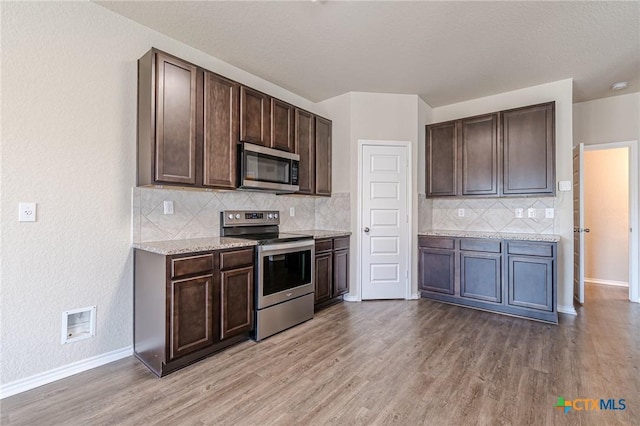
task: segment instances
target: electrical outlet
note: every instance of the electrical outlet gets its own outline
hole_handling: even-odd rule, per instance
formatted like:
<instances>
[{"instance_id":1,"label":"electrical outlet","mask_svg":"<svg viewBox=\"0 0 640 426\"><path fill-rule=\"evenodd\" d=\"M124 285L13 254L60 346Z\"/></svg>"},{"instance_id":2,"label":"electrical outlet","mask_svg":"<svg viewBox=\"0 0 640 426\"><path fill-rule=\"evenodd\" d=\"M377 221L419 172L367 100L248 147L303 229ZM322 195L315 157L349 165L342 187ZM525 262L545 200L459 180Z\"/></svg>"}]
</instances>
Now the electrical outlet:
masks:
<instances>
[{"instance_id":1,"label":"electrical outlet","mask_svg":"<svg viewBox=\"0 0 640 426\"><path fill-rule=\"evenodd\" d=\"M536 209L534 208L528 208L527 213L528 218L535 218L536 216Z\"/></svg>"},{"instance_id":2,"label":"electrical outlet","mask_svg":"<svg viewBox=\"0 0 640 426\"><path fill-rule=\"evenodd\" d=\"M294 217L295 215L295 207L290 207L289 211L290 217Z\"/></svg>"},{"instance_id":3,"label":"electrical outlet","mask_svg":"<svg viewBox=\"0 0 640 426\"><path fill-rule=\"evenodd\" d=\"M458 211L458 217L464 217L465 215L465 209L463 208L459 208Z\"/></svg>"},{"instance_id":4,"label":"electrical outlet","mask_svg":"<svg viewBox=\"0 0 640 426\"><path fill-rule=\"evenodd\" d=\"M518 218L523 218L523 208L516 208L515 211L515 217Z\"/></svg>"},{"instance_id":5,"label":"electrical outlet","mask_svg":"<svg viewBox=\"0 0 640 426\"><path fill-rule=\"evenodd\" d=\"M164 203L164 214L166 215L170 215L174 214L174 202L170 200L165 200Z\"/></svg>"},{"instance_id":6,"label":"electrical outlet","mask_svg":"<svg viewBox=\"0 0 640 426\"><path fill-rule=\"evenodd\" d=\"M19 203L19 222L36 222L36 203Z\"/></svg>"},{"instance_id":7,"label":"electrical outlet","mask_svg":"<svg viewBox=\"0 0 640 426\"><path fill-rule=\"evenodd\" d=\"M545 211L545 218L549 219L553 219L554 217L554 208L546 208Z\"/></svg>"}]
</instances>

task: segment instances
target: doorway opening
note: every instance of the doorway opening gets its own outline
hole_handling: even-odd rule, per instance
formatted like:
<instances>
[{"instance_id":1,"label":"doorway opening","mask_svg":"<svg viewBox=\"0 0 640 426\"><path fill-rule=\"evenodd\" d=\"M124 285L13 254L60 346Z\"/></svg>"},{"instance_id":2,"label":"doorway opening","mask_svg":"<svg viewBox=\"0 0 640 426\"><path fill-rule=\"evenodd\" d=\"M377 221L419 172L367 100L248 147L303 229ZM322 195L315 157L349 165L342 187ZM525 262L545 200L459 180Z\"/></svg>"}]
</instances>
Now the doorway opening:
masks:
<instances>
[{"instance_id":1,"label":"doorway opening","mask_svg":"<svg viewBox=\"0 0 640 426\"><path fill-rule=\"evenodd\" d=\"M638 206L638 174L637 141L588 145L581 150L582 158L580 170L582 209L579 225L574 227L583 250L576 262L581 262L580 289L576 298L579 303L583 303L591 297L601 297L607 293L624 297L626 292L630 301L639 302L638 293ZM589 290L585 294L585 282Z\"/></svg>"}]
</instances>

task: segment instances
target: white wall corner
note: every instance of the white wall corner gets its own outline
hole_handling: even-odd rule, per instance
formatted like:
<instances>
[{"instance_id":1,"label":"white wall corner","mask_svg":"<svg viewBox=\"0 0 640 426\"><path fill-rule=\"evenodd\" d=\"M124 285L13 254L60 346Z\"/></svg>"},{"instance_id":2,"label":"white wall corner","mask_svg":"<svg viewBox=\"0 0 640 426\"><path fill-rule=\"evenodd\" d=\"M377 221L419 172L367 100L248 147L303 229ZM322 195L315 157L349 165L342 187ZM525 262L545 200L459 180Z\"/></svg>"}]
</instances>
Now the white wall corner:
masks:
<instances>
[{"instance_id":1,"label":"white wall corner","mask_svg":"<svg viewBox=\"0 0 640 426\"><path fill-rule=\"evenodd\" d=\"M359 296L357 295L347 294L343 296L343 300L347 302L360 302L361 300Z\"/></svg>"},{"instance_id":2,"label":"white wall corner","mask_svg":"<svg viewBox=\"0 0 640 426\"><path fill-rule=\"evenodd\" d=\"M133 346L128 346L123 348L92 357L63 366L5 384L0 386L0 399L3 399L71 376L130 356L133 354Z\"/></svg>"},{"instance_id":3,"label":"white wall corner","mask_svg":"<svg viewBox=\"0 0 640 426\"><path fill-rule=\"evenodd\" d=\"M558 305L557 308L558 312L561 313L570 315L577 316L577 312L574 307L573 305Z\"/></svg>"},{"instance_id":4,"label":"white wall corner","mask_svg":"<svg viewBox=\"0 0 640 426\"><path fill-rule=\"evenodd\" d=\"M411 294L408 300L416 300L420 299L420 294L418 293L414 293L412 294Z\"/></svg>"}]
</instances>

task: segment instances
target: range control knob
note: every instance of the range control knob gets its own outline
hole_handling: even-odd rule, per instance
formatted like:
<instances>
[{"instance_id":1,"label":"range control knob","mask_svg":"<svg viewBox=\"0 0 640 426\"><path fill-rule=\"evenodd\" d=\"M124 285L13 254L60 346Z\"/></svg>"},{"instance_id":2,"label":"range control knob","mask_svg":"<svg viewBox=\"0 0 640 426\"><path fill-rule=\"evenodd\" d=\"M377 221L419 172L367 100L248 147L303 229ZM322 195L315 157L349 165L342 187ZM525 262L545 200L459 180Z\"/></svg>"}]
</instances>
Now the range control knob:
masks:
<instances>
[{"instance_id":1,"label":"range control knob","mask_svg":"<svg viewBox=\"0 0 640 426\"><path fill-rule=\"evenodd\" d=\"M271 213L268 214L268 219L273 219L274 217L275 216Z\"/></svg>"},{"instance_id":2,"label":"range control knob","mask_svg":"<svg viewBox=\"0 0 640 426\"><path fill-rule=\"evenodd\" d=\"M228 219L231 219L229 220L233 219L234 215L233 217L233 214L228 214Z\"/></svg>"},{"instance_id":3,"label":"range control knob","mask_svg":"<svg viewBox=\"0 0 640 426\"><path fill-rule=\"evenodd\" d=\"M274 216L275 219L278 219L278 213L275 213Z\"/></svg>"},{"instance_id":4,"label":"range control knob","mask_svg":"<svg viewBox=\"0 0 640 426\"><path fill-rule=\"evenodd\" d=\"M235 216L235 219L239 220L241 216L238 212Z\"/></svg>"}]
</instances>

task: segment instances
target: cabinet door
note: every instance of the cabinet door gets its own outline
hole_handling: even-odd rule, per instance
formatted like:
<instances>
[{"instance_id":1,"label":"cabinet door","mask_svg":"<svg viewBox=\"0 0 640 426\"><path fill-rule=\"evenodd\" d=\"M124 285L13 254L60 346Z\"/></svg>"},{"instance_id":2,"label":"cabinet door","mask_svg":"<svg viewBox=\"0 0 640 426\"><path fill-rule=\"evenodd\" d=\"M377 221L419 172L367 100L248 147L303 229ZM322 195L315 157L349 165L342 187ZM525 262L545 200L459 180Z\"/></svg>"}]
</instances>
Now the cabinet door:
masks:
<instances>
[{"instance_id":1,"label":"cabinet door","mask_svg":"<svg viewBox=\"0 0 640 426\"><path fill-rule=\"evenodd\" d=\"M462 165L461 169L462 175L462 195L498 195L498 113L461 120L461 151Z\"/></svg>"},{"instance_id":2,"label":"cabinet door","mask_svg":"<svg viewBox=\"0 0 640 426\"><path fill-rule=\"evenodd\" d=\"M426 126L426 196L455 196L457 193L457 170L456 163L458 146L457 146L458 122L448 122L444 123Z\"/></svg>"},{"instance_id":3,"label":"cabinet door","mask_svg":"<svg viewBox=\"0 0 640 426\"><path fill-rule=\"evenodd\" d=\"M250 332L253 328L253 266L221 272L221 339L225 339L241 333Z\"/></svg>"},{"instance_id":4,"label":"cabinet door","mask_svg":"<svg viewBox=\"0 0 640 426\"><path fill-rule=\"evenodd\" d=\"M214 313L219 311L215 305L217 298L214 294L214 284L212 275L211 275L170 282L170 291L169 310L170 320L169 335L170 359L174 359L213 344L217 339L216 327L214 327Z\"/></svg>"},{"instance_id":5,"label":"cabinet door","mask_svg":"<svg viewBox=\"0 0 640 426\"><path fill-rule=\"evenodd\" d=\"M268 147L271 147L271 132L270 128L271 116L271 108L270 97L262 93L247 87L241 85L240 92L240 140Z\"/></svg>"},{"instance_id":6,"label":"cabinet door","mask_svg":"<svg viewBox=\"0 0 640 426\"><path fill-rule=\"evenodd\" d=\"M203 185L215 187L233 189L236 185L236 164L238 133L238 84L212 73L204 72L204 115L203 148Z\"/></svg>"},{"instance_id":7,"label":"cabinet door","mask_svg":"<svg viewBox=\"0 0 640 426\"><path fill-rule=\"evenodd\" d=\"M524 256L509 256L508 261L508 305L545 311L553 311L553 259Z\"/></svg>"},{"instance_id":8,"label":"cabinet door","mask_svg":"<svg viewBox=\"0 0 640 426\"><path fill-rule=\"evenodd\" d=\"M455 282L455 264L454 251L421 248L419 250L419 285L421 290L429 291L448 294L454 294L455 290L454 284Z\"/></svg>"},{"instance_id":9,"label":"cabinet door","mask_svg":"<svg viewBox=\"0 0 640 426\"><path fill-rule=\"evenodd\" d=\"M190 184L196 184L196 90L197 70L195 66L157 52L156 57L156 96L155 151L155 180L159 182Z\"/></svg>"},{"instance_id":10,"label":"cabinet door","mask_svg":"<svg viewBox=\"0 0 640 426\"><path fill-rule=\"evenodd\" d=\"M503 194L555 194L555 174L554 103L547 104L539 105L502 112L501 118L503 141Z\"/></svg>"},{"instance_id":11,"label":"cabinet door","mask_svg":"<svg viewBox=\"0 0 640 426\"><path fill-rule=\"evenodd\" d=\"M295 152L294 135L294 107L291 105L278 99L272 98L271 101L271 147L289 152Z\"/></svg>"},{"instance_id":12,"label":"cabinet door","mask_svg":"<svg viewBox=\"0 0 640 426\"><path fill-rule=\"evenodd\" d=\"M342 295L349 291L348 285L349 281L349 249L345 250L338 250L333 253L333 289L332 296L334 297Z\"/></svg>"},{"instance_id":13,"label":"cabinet door","mask_svg":"<svg viewBox=\"0 0 640 426\"><path fill-rule=\"evenodd\" d=\"M332 254L330 251L329 253L319 254L315 256L315 295L314 293L315 303L321 302L331 298L332 292L332 280L333 276L332 269Z\"/></svg>"},{"instance_id":14,"label":"cabinet door","mask_svg":"<svg viewBox=\"0 0 640 426\"><path fill-rule=\"evenodd\" d=\"M314 115L308 112L296 108L295 113L295 145L300 158L298 175L299 177L299 193L306 194L313 194L315 187L315 124Z\"/></svg>"},{"instance_id":15,"label":"cabinet door","mask_svg":"<svg viewBox=\"0 0 640 426\"><path fill-rule=\"evenodd\" d=\"M320 195L325 195L330 196L332 180L331 172L332 132L332 121L316 116L315 127L316 125L316 136L315 141L316 145L315 160L315 194Z\"/></svg>"},{"instance_id":16,"label":"cabinet door","mask_svg":"<svg viewBox=\"0 0 640 426\"><path fill-rule=\"evenodd\" d=\"M475 253L460 253L460 296L464 298L468 298L491 302L501 303L502 299L501 295L502 269L501 254Z\"/></svg>"}]
</instances>

